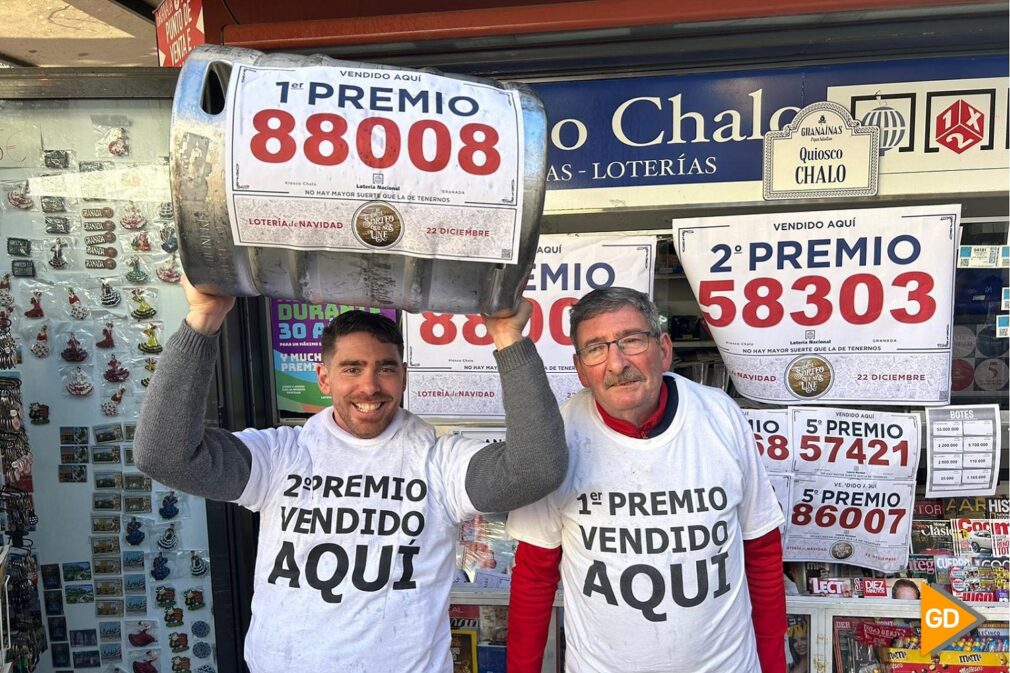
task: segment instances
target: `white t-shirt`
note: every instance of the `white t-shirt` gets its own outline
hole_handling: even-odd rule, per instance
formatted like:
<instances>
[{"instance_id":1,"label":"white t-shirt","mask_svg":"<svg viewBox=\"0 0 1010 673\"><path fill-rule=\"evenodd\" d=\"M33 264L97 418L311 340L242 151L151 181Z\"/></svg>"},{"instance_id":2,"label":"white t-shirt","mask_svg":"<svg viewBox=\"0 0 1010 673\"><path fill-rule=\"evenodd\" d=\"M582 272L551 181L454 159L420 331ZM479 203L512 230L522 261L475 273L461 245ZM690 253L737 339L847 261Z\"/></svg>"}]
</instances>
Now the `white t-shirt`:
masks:
<instances>
[{"instance_id":1,"label":"white t-shirt","mask_svg":"<svg viewBox=\"0 0 1010 673\"><path fill-rule=\"evenodd\" d=\"M465 490L465 476L470 459L484 444L452 435L437 439L433 427L402 409L386 431L372 440L357 439L337 426L329 408L311 417L304 426L244 431L235 434L251 449L252 461L249 482L237 503L261 514L251 625L245 641L245 658L252 673L304 672L405 673L451 673L448 597L455 570L455 546L459 523L477 513Z\"/></svg>"},{"instance_id":2,"label":"white t-shirt","mask_svg":"<svg viewBox=\"0 0 1010 673\"><path fill-rule=\"evenodd\" d=\"M752 432L737 405L724 392L675 377L679 404L670 427L657 438L629 438L606 427L589 390L583 390L562 406L570 455L569 473L560 489L545 499L510 513L506 531L517 539L546 548L562 547L561 572L565 598L566 670L570 673L760 673L743 562L743 540L756 538L776 528L784 518L756 451Z\"/></svg>"}]
</instances>

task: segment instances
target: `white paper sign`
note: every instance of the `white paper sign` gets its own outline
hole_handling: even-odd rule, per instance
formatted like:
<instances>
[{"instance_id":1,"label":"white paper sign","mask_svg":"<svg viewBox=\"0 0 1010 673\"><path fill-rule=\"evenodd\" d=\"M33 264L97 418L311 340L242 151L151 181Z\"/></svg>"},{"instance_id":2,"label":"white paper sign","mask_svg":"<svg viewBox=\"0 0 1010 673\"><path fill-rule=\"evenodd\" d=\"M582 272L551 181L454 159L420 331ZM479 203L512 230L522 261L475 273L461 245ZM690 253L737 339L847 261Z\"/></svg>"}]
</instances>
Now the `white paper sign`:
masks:
<instances>
[{"instance_id":1,"label":"white paper sign","mask_svg":"<svg viewBox=\"0 0 1010 673\"><path fill-rule=\"evenodd\" d=\"M790 443L790 422L788 409L742 409L754 434L756 446L777 498L784 512L788 513L791 496L793 475L792 470L793 461Z\"/></svg>"},{"instance_id":2,"label":"white paper sign","mask_svg":"<svg viewBox=\"0 0 1010 673\"><path fill-rule=\"evenodd\" d=\"M226 191L235 245L396 253L420 257L516 263L523 202L524 142L521 102L518 92L417 71L338 67L265 68L238 65L230 81L226 145Z\"/></svg>"},{"instance_id":3,"label":"white paper sign","mask_svg":"<svg viewBox=\"0 0 1010 673\"><path fill-rule=\"evenodd\" d=\"M768 214L674 220L673 227L678 255L737 390L750 399L770 403L869 403L881 405L945 404L950 394L952 303L955 248L960 205Z\"/></svg>"},{"instance_id":4,"label":"white paper sign","mask_svg":"<svg viewBox=\"0 0 1010 673\"><path fill-rule=\"evenodd\" d=\"M616 286L630 287L651 295L655 253L655 236L601 236L545 235L540 237L538 251L524 296L533 302L533 314L525 332L535 343L544 362L550 384L559 402L582 390L572 360L574 352L569 333L569 308L581 297L596 288ZM480 317L426 312L419 314L405 314L404 330L408 376L404 404L407 409L422 416L465 418L500 418L504 417L499 380L493 354L493 344Z\"/></svg>"},{"instance_id":5,"label":"white paper sign","mask_svg":"<svg viewBox=\"0 0 1010 673\"><path fill-rule=\"evenodd\" d=\"M948 497L968 495L995 495L1001 458L1000 443L1000 414L998 404L985 405L967 405L926 409L927 449L928 459L926 497Z\"/></svg>"},{"instance_id":6,"label":"white paper sign","mask_svg":"<svg viewBox=\"0 0 1010 673\"><path fill-rule=\"evenodd\" d=\"M789 409L794 479L784 549L785 560L841 562L868 567L885 572L893 572L903 567L907 560L915 481L920 449L920 426L918 415L829 408L793 407Z\"/></svg>"}]
</instances>

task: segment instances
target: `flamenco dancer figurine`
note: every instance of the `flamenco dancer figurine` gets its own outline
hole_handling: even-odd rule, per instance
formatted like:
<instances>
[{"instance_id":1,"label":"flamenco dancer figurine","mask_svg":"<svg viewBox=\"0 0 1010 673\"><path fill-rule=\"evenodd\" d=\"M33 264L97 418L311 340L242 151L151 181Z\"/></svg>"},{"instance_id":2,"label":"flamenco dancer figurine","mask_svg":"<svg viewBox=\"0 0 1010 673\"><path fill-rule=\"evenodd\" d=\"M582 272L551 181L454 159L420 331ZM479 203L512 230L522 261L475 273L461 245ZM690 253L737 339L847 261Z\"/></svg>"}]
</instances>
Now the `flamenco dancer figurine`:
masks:
<instances>
[{"instance_id":1,"label":"flamenco dancer figurine","mask_svg":"<svg viewBox=\"0 0 1010 673\"><path fill-rule=\"evenodd\" d=\"M78 366L72 375L70 382L66 385L67 392L74 396L88 396L93 390L93 386L87 374Z\"/></svg>"},{"instance_id":2,"label":"flamenco dancer figurine","mask_svg":"<svg viewBox=\"0 0 1010 673\"><path fill-rule=\"evenodd\" d=\"M33 200L29 195L29 183L26 181L21 183L14 189L7 194L7 199L9 204L14 207L21 210L28 210L32 208L34 204Z\"/></svg>"},{"instance_id":3,"label":"flamenco dancer figurine","mask_svg":"<svg viewBox=\"0 0 1010 673\"><path fill-rule=\"evenodd\" d=\"M32 295L29 300L31 307L24 313L25 317L35 319L44 318L45 314L42 305L42 294L41 290L33 290Z\"/></svg>"},{"instance_id":4,"label":"flamenco dancer figurine","mask_svg":"<svg viewBox=\"0 0 1010 673\"><path fill-rule=\"evenodd\" d=\"M149 354L158 354L162 352L163 348L159 342L156 334L157 326L153 324L148 324L142 331L146 338L142 343L138 344L138 348L143 352Z\"/></svg>"},{"instance_id":5,"label":"flamenco dancer figurine","mask_svg":"<svg viewBox=\"0 0 1010 673\"><path fill-rule=\"evenodd\" d=\"M172 284L180 282L181 276L181 271L179 270L176 256L172 255L167 261L156 269L156 275L162 282Z\"/></svg>"},{"instance_id":6,"label":"flamenco dancer figurine","mask_svg":"<svg viewBox=\"0 0 1010 673\"><path fill-rule=\"evenodd\" d=\"M131 315L138 320L142 320L152 318L157 313L156 309L149 304L146 299L144 294L144 290L140 288L135 288L131 290L132 295L131 300L138 305L131 311Z\"/></svg>"},{"instance_id":7,"label":"flamenco dancer figurine","mask_svg":"<svg viewBox=\"0 0 1010 673\"><path fill-rule=\"evenodd\" d=\"M142 621L138 623L137 630L128 634L128 639L131 645L135 647L142 647L156 641L156 638L148 632L155 626L153 622Z\"/></svg>"},{"instance_id":8,"label":"flamenco dancer figurine","mask_svg":"<svg viewBox=\"0 0 1010 673\"><path fill-rule=\"evenodd\" d=\"M152 249L150 241L147 232L141 231L131 239L131 248L137 252L150 252Z\"/></svg>"},{"instance_id":9,"label":"flamenco dancer figurine","mask_svg":"<svg viewBox=\"0 0 1010 673\"><path fill-rule=\"evenodd\" d=\"M121 301L121 293L116 289L105 279L101 279L101 291L100 300L102 307L111 308L119 305Z\"/></svg>"},{"instance_id":10,"label":"flamenco dancer figurine","mask_svg":"<svg viewBox=\"0 0 1010 673\"><path fill-rule=\"evenodd\" d=\"M111 349L115 347L115 343L113 333L113 322L106 322L102 330L102 339L95 344L97 348L104 349Z\"/></svg>"},{"instance_id":11,"label":"flamenco dancer figurine","mask_svg":"<svg viewBox=\"0 0 1010 673\"><path fill-rule=\"evenodd\" d=\"M147 357L145 361L144 369L152 374L142 379L140 383L145 388L149 386L151 380L151 376L155 372L157 364L157 358L151 357Z\"/></svg>"},{"instance_id":12,"label":"flamenco dancer figurine","mask_svg":"<svg viewBox=\"0 0 1010 673\"><path fill-rule=\"evenodd\" d=\"M143 229L148 222L146 218L133 202L129 202L124 209L124 214L120 221L124 229L131 230L136 230Z\"/></svg>"},{"instance_id":13,"label":"flamenco dancer figurine","mask_svg":"<svg viewBox=\"0 0 1010 673\"><path fill-rule=\"evenodd\" d=\"M179 500L177 496L173 490L165 496L162 501L162 505L159 509L160 516L164 519L171 519L176 517L179 513L179 509L177 505Z\"/></svg>"},{"instance_id":14,"label":"flamenco dancer figurine","mask_svg":"<svg viewBox=\"0 0 1010 673\"><path fill-rule=\"evenodd\" d=\"M47 358L51 353L48 341L48 329L46 324L43 324L36 335L35 341L30 350L33 355L38 358Z\"/></svg>"},{"instance_id":15,"label":"flamenco dancer figurine","mask_svg":"<svg viewBox=\"0 0 1010 673\"><path fill-rule=\"evenodd\" d=\"M88 351L82 347L80 342L76 337L74 333L70 333L67 343L67 348L61 352L61 357L66 361L76 363L82 362L88 357Z\"/></svg>"},{"instance_id":16,"label":"flamenco dancer figurine","mask_svg":"<svg viewBox=\"0 0 1010 673\"><path fill-rule=\"evenodd\" d=\"M17 346L14 338L11 332L12 321L8 316L6 311L0 310L0 370L6 370L13 369L17 363Z\"/></svg>"},{"instance_id":17,"label":"flamenco dancer figurine","mask_svg":"<svg viewBox=\"0 0 1010 673\"><path fill-rule=\"evenodd\" d=\"M137 284L142 284L147 282L149 278L147 272L143 270L141 261L139 256L133 256L125 263L132 268L126 275L126 278L129 282Z\"/></svg>"},{"instance_id":18,"label":"flamenco dancer figurine","mask_svg":"<svg viewBox=\"0 0 1010 673\"><path fill-rule=\"evenodd\" d=\"M61 238L57 238L50 248L52 255L48 263L54 269L60 270L67 267L68 262L63 253L63 249L67 247L67 243Z\"/></svg>"},{"instance_id":19,"label":"flamenco dancer figurine","mask_svg":"<svg viewBox=\"0 0 1010 673\"><path fill-rule=\"evenodd\" d=\"M176 252L178 248L178 241L174 225L170 224L167 224L160 229L160 237L162 241L161 247L165 252L170 253Z\"/></svg>"},{"instance_id":20,"label":"flamenco dancer figurine","mask_svg":"<svg viewBox=\"0 0 1010 673\"><path fill-rule=\"evenodd\" d=\"M142 529L142 523L137 518L133 517L130 522L126 524L126 542L132 546L137 546L142 543L146 536Z\"/></svg>"},{"instance_id":21,"label":"flamenco dancer figurine","mask_svg":"<svg viewBox=\"0 0 1010 673\"><path fill-rule=\"evenodd\" d=\"M206 575L209 569L209 563L196 551L191 551L191 561L190 565L191 575L195 577L200 577Z\"/></svg>"},{"instance_id":22,"label":"flamenco dancer figurine","mask_svg":"<svg viewBox=\"0 0 1010 673\"><path fill-rule=\"evenodd\" d=\"M114 416L118 415L119 407L125 393L125 387L120 386L110 398L110 399L102 403L101 410L104 416Z\"/></svg>"},{"instance_id":23,"label":"flamenco dancer figurine","mask_svg":"<svg viewBox=\"0 0 1010 673\"><path fill-rule=\"evenodd\" d=\"M107 369L103 375L104 379L111 383L120 383L129 378L130 373L128 369L122 366L113 353L108 362Z\"/></svg>"},{"instance_id":24,"label":"flamenco dancer figurine","mask_svg":"<svg viewBox=\"0 0 1010 673\"><path fill-rule=\"evenodd\" d=\"M69 311L72 318L78 320L83 320L88 318L90 314L89 309L81 303L81 300L72 287L68 287L68 301Z\"/></svg>"},{"instance_id":25,"label":"flamenco dancer figurine","mask_svg":"<svg viewBox=\"0 0 1010 673\"><path fill-rule=\"evenodd\" d=\"M14 310L15 304L14 296L10 284L10 273L4 273L0 279L0 306L9 312Z\"/></svg>"}]
</instances>

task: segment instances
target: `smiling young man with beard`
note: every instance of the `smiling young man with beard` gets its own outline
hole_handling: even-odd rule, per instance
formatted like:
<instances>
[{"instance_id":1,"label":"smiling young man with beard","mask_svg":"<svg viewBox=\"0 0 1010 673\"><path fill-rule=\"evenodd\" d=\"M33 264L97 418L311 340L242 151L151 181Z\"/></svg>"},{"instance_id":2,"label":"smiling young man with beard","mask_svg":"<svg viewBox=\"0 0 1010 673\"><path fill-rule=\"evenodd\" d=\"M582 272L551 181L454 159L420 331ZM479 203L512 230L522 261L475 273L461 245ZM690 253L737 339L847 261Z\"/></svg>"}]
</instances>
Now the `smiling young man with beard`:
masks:
<instances>
[{"instance_id":1,"label":"smiling young man with beard","mask_svg":"<svg viewBox=\"0 0 1010 673\"><path fill-rule=\"evenodd\" d=\"M757 453L752 433L738 406L721 390L705 387L668 372L673 358L671 339L661 329L656 308L646 295L631 289L616 287L592 291L571 308L571 333L576 350L574 365L585 388L562 406L570 453L569 472L558 492L510 514L506 530L520 542L512 575L507 656L509 673L539 673L554 594L559 579L564 583L566 668L569 673L784 673L786 619L779 530L783 517Z\"/></svg>"},{"instance_id":2,"label":"smiling young man with beard","mask_svg":"<svg viewBox=\"0 0 1010 673\"><path fill-rule=\"evenodd\" d=\"M433 427L400 407L406 381L402 338L394 322L382 316L353 310L338 317L325 329L317 374L320 391L333 397L333 405L308 419L304 426L230 432L202 427L217 349L217 334L235 298L203 294L183 280L190 307L186 320L167 345L143 405L135 435L134 452L137 467L168 486L211 499L232 501L261 514L250 628L245 641L245 658L252 673L287 671L353 671L357 673L452 673L448 611L459 523L481 512L504 512L535 501L558 487L565 474L567 453L562 422L539 355L521 332L531 313L525 300L515 316L484 320L495 345L506 413L507 442L490 444L454 436L437 437Z\"/></svg>"}]
</instances>

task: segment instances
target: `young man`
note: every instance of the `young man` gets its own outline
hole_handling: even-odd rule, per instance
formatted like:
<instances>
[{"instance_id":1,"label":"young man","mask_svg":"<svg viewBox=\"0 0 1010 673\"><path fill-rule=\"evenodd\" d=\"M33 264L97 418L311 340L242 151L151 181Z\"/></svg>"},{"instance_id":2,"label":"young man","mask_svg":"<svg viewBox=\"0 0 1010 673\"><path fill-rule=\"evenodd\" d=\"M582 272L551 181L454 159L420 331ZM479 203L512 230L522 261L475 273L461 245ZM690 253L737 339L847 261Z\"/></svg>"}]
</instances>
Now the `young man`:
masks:
<instances>
[{"instance_id":1,"label":"young man","mask_svg":"<svg viewBox=\"0 0 1010 673\"><path fill-rule=\"evenodd\" d=\"M311 417L304 426L230 432L204 428L202 421L217 350L217 334L235 299L203 294L183 281L190 307L184 324L167 345L143 405L134 442L135 462L142 471L171 487L211 499L232 501L261 514L251 625L245 641L245 657L251 672L322 671L452 673L448 610L458 524L480 512L506 511L533 502L555 489L564 477L568 457L562 423L537 350L520 333L531 313L526 302L515 316L484 320L494 340L506 408L507 443L487 444L454 436L437 438L433 427L399 407L406 384L402 337L390 319L365 312L345 313L325 330L317 375L321 392L332 396L333 406Z\"/></svg>"},{"instance_id":2,"label":"young man","mask_svg":"<svg viewBox=\"0 0 1010 673\"><path fill-rule=\"evenodd\" d=\"M592 291L571 308L571 336L576 349L574 364L585 389L562 406L571 456L568 474L559 490L541 501L510 513L507 531L520 541L511 586L508 653L508 673L539 673L552 602L559 577L564 582L566 669L569 673L647 672L652 673L784 673L786 621L779 530L783 517L756 451L753 435L737 405L724 393L667 372L674 356L669 336L660 330L657 310L646 295L624 287Z\"/></svg>"}]
</instances>

